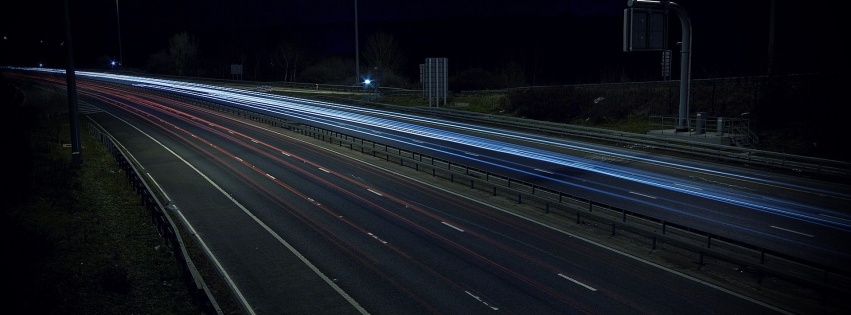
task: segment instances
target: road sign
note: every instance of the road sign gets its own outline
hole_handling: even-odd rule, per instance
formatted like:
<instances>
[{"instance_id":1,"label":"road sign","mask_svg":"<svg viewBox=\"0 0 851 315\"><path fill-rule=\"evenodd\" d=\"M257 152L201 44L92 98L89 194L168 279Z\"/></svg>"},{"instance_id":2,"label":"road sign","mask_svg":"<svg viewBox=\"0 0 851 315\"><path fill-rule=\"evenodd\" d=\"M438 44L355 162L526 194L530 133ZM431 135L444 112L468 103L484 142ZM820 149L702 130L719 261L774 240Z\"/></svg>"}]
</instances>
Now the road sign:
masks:
<instances>
[{"instance_id":1,"label":"road sign","mask_svg":"<svg viewBox=\"0 0 851 315\"><path fill-rule=\"evenodd\" d=\"M429 105L431 108L434 100L434 106L439 107L442 97L443 104L445 107L448 91L448 58L426 58L426 61L423 67L424 89L429 100Z\"/></svg>"},{"instance_id":2,"label":"road sign","mask_svg":"<svg viewBox=\"0 0 851 315\"><path fill-rule=\"evenodd\" d=\"M667 50L667 10L663 10L650 8L626 8L624 12L623 47L623 52L642 51L662 51Z\"/></svg>"},{"instance_id":3,"label":"road sign","mask_svg":"<svg viewBox=\"0 0 851 315\"><path fill-rule=\"evenodd\" d=\"M662 60L661 64L662 68L662 74L663 78L667 80L671 77L671 50L666 50L662 51Z\"/></svg>"}]
</instances>

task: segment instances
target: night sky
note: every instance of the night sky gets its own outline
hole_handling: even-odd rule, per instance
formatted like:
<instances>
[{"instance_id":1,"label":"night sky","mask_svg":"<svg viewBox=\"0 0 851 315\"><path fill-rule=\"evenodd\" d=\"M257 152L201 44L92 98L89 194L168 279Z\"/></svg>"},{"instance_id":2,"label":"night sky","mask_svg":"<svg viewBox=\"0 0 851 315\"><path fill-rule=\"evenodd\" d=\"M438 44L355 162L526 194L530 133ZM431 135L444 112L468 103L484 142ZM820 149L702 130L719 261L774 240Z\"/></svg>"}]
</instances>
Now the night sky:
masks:
<instances>
[{"instance_id":1,"label":"night sky","mask_svg":"<svg viewBox=\"0 0 851 315\"><path fill-rule=\"evenodd\" d=\"M622 53L622 12L627 6L627 0L528 0L524 1L478 0L359 0L358 5L358 35L362 51L369 36L379 31L393 34L406 58L407 75L414 76L424 59L430 57L449 57L450 71L473 67L494 68L511 61L542 70L538 84L596 82L609 73L657 67L661 57L659 52ZM355 47L354 1L326 0L297 1L151 0L117 0L99 0L79 1L69 0L75 63L79 68L96 67L106 60L118 59L120 48L126 67L143 69L149 56L168 47L168 38L184 30L199 40L199 55L225 65L245 60L268 60L270 51L282 41L298 42L316 58L335 56L353 59ZM690 16L693 28L693 72L695 78L759 74L764 74L768 55L770 0L737 1L731 0L676 0ZM776 0L775 59L797 72L847 71L849 63L840 49L841 11L828 5L803 7L790 0ZM2 39L0 65L34 66L43 61L47 67L65 68L65 10L64 1L36 1L17 2L14 8L4 7L0 27ZM680 25L675 16L671 19L669 36L673 46L680 39ZM672 46L676 56L680 49Z\"/></svg>"}]
</instances>

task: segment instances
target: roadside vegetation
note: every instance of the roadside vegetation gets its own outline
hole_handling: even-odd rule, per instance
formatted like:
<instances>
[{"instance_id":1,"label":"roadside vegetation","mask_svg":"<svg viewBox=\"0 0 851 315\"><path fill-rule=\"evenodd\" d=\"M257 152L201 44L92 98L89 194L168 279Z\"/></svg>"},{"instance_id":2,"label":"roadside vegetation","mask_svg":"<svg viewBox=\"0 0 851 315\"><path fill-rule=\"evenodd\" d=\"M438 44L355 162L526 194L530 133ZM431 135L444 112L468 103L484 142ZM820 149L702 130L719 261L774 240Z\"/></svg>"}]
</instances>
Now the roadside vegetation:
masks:
<instances>
[{"instance_id":1,"label":"roadside vegetation","mask_svg":"<svg viewBox=\"0 0 851 315\"><path fill-rule=\"evenodd\" d=\"M7 173L3 199L2 226L6 261L5 272L7 301L16 309L29 314L200 314L200 308L195 305L181 270L170 249L156 231L150 217L113 158L97 140L81 132L83 164L74 168L71 157L69 117L61 112L68 102L60 92L36 88L21 90L0 78L4 112L2 124L10 142L6 152Z\"/></svg>"}]
</instances>

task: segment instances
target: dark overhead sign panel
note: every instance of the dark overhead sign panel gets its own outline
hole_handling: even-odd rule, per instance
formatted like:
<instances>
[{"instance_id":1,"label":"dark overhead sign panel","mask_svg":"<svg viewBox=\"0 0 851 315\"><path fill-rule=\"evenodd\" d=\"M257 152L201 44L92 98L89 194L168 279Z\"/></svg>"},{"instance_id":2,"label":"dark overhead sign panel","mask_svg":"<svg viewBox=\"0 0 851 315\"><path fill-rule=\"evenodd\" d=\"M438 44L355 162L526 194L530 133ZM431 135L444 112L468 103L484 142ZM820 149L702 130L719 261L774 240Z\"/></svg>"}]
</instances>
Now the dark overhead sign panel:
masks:
<instances>
[{"instance_id":1,"label":"dark overhead sign panel","mask_svg":"<svg viewBox=\"0 0 851 315\"><path fill-rule=\"evenodd\" d=\"M623 52L640 51L662 51L667 50L667 10L661 10L645 8L626 8L624 12L623 47Z\"/></svg>"}]
</instances>

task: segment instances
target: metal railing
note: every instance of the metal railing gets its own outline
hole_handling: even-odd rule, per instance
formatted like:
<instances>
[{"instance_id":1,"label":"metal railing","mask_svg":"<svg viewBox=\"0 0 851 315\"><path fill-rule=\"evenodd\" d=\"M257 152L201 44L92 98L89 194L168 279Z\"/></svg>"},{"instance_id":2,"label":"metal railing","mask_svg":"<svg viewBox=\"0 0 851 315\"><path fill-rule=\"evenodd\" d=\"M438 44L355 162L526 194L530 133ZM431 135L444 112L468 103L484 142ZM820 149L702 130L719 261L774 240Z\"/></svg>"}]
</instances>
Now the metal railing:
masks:
<instances>
[{"instance_id":1,"label":"metal railing","mask_svg":"<svg viewBox=\"0 0 851 315\"><path fill-rule=\"evenodd\" d=\"M177 225L160 199L162 194L150 186L138 170L138 166L133 163L134 159L128 158L128 152L107 132L94 121L90 119L88 126L89 133L101 142L113 156L134 190L141 198L144 209L148 211L159 234L167 243L182 269L184 277L189 287L194 299L200 307L204 314L224 314L216 300L197 268L190 255Z\"/></svg>"},{"instance_id":2,"label":"metal railing","mask_svg":"<svg viewBox=\"0 0 851 315\"><path fill-rule=\"evenodd\" d=\"M656 249L659 243L670 245L695 254L699 265L710 263L709 259L734 265L743 270L755 273L759 285L767 277L774 277L822 292L843 292L851 295L851 277L848 270L840 270L811 262L802 257L794 257L749 244L744 240L670 222L607 204L603 202L561 192L539 185L432 156L427 152L410 151L387 143L376 142L354 135L337 132L318 126L299 123L257 111L244 109L178 95L178 99L190 101L198 105L232 114L308 136L415 170L475 191L485 192L494 197L500 197L579 224L592 223L598 227L607 229L613 237L625 233L645 238L651 249ZM595 130L576 128L573 133L587 133L589 137L608 139L616 137L637 141L617 132L608 132L602 136ZM552 126L545 127L534 123L529 125L552 132ZM672 147L681 146L690 151L699 150L685 145L667 144ZM158 92L173 97L170 92ZM771 155L775 158L782 158L782 155Z\"/></svg>"},{"instance_id":3,"label":"metal railing","mask_svg":"<svg viewBox=\"0 0 851 315\"><path fill-rule=\"evenodd\" d=\"M304 135L406 167L458 185L459 189L463 188L487 193L493 197L502 197L518 205L529 206L547 214L570 220L577 224L591 224L607 230L614 236L625 233L644 238L651 250L656 250L659 244L667 244L695 254L699 267L709 263L709 258L738 266L739 270L754 272L758 286L768 277L776 277L809 288L825 292L843 292L851 294L851 278L846 271L840 271L752 245L742 241L694 228L676 224L597 201L553 190L542 186L431 156L424 152L416 152L315 126L272 119L271 124Z\"/></svg>"},{"instance_id":4,"label":"metal railing","mask_svg":"<svg viewBox=\"0 0 851 315\"><path fill-rule=\"evenodd\" d=\"M851 179L851 162L775 152L750 148L746 146L723 145L710 142L696 141L687 137L664 137L652 134L642 134L568 124L542 121L515 117L487 114L443 108L401 106L365 101L356 101L326 96L321 98L328 101L383 109L399 112L467 122L529 132L575 139L583 139L599 142L617 144L629 144L633 146L667 151L720 161L766 167L796 173L828 176L846 181ZM725 125L724 130L730 130L729 134L740 134L747 135L749 141L759 141L755 134L741 126L743 121L738 124Z\"/></svg>"}]
</instances>

